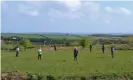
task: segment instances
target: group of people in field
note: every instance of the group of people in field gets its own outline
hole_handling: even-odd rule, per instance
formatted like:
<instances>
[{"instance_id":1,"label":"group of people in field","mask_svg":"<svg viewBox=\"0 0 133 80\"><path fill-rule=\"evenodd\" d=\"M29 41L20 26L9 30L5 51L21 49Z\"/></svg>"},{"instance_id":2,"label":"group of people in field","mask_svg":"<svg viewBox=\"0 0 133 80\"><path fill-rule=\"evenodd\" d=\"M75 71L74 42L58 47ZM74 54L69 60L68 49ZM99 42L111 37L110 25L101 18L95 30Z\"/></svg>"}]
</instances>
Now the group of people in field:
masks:
<instances>
[{"instance_id":1,"label":"group of people in field","mask_svg":"<svg viewBox=\"0 0 133 80\"><path fill-rule=\"evenodd\" d=\"M42 49L40 47L37 51L38 56L38 60L41 60ZM20 56L19 55L19 47L17 47L16 50L16 57ZM56 50L56 45L54 43L54 47L53 45L55 52ZM52 49L52 46L51 47Z\"/></svg>"},{"instance_id":2,"label":"group of people in field","mask_svg":"<svg viewBox=\"0 0 133 80\"><path fill-rule=\"evenodd\" d=\"M112 45L110 49L112 58L114 57L114 47ZM102 44L102 48L101 48L103 55L105 52L105 48L104 44ZM92 44L90 44L90 52L92 52L92 48L93 48Z\"/></svg>"},{"instance_id":3,"label":"group of people in field","mask_svg":"<svg viewBox=\"0 0 133 80\"><path fill-rule=\"evenodd\" d=\"M74 57L74 61L77 61L77 59L79 51L77 47L75 47L73 51ZM38 60L41 60L42 50L40 47L37 51L38 56ZM110 49L112 58L114 58L114 47L111 47ZM102 48L101 49L104 55L105 51L105 47L104 44L102 44ZM16 50L16 57L18 57L19 53L19 47L17 47ZM91 43L90 46L90 52L92 52L93 45ZM54 43L54 49L56 52L57 48L56 50L56 45ZM51 47L52 47L52 46L51 45Z\"/></svg>"}]
</instances>

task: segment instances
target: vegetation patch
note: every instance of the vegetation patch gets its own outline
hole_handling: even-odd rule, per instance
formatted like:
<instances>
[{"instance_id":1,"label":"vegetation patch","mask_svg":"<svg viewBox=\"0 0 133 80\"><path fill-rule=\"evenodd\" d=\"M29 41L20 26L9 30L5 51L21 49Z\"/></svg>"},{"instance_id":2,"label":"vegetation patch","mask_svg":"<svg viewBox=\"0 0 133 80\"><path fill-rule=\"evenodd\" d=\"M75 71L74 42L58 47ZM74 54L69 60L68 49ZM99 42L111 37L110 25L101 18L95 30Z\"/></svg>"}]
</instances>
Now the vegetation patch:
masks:
<instances>
[{"instance_id":1,"label":"vegetation patch","mask_svg":"<svg viewBox=\"0 0 133 80\"><path fill-rule=\"evenodd\" d=\"M55 76L49 75L45 76L43 75L37 74L23 73L19 72L15 71L17 72L2 72L1 77L2 80L133 80L133 72L131 73L126 73L118 75L118 74L103 75L99 74L101 75L98 75L94 74L96 75L86 76Z\"/></svg>"}]
</instances>

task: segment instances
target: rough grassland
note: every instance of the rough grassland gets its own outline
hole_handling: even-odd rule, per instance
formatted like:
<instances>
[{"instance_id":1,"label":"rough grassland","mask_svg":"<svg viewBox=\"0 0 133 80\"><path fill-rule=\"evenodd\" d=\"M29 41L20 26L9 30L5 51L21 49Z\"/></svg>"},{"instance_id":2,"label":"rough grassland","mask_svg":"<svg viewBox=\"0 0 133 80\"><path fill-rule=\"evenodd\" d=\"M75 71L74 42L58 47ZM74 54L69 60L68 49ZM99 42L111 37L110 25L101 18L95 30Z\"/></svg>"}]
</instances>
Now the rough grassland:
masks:
<instances>
[{"instance_id":1,"label":"rough grassland","mask_svg":"<svg viewBox=\"0 0 133 80\"><path fill-rule=\"evenodd\" d=\"M58 52L50 51L45 51L42 55L42 60L37 60L37 55L36 50L29 50L20 52L19 57L15 57L15 52L8 52L2 51L1 54L1 67L2 71L14 71L27 72L34 73L32 74L38 73L42 75L62 76L89 76L94 74L98 74L109 75L113 73L118 74L130 73L133 72L133 51L117 51L116 50L114 59L111 58L110 54L111 53L107 50L105 54L102 54L100 50L96 50L91 53L87 50L80 50L80 52L78 56L78 60L77 62L73 61L73 54L71 50L67 51L56 51Z\"/></svg>"}]
</instances>

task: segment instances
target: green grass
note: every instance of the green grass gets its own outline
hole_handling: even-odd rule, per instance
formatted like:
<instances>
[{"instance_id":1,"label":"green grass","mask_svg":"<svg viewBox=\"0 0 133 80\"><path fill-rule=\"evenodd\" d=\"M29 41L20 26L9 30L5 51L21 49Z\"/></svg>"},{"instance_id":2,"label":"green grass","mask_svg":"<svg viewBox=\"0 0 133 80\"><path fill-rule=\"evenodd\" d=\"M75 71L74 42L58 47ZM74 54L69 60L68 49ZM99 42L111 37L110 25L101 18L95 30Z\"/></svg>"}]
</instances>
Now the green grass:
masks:
<instances>
[{"instance_id":1,"label":"green grass","mask_svg":"<svg viewBox=\"0 0 133 80\"><path fill-rule=\"evenodd\" d=\"M37 60L37 55L36 50L30 50L26 51L21 51L19 57L15 57L15 52L8 52L2 51L1 54L1 67L2 71L17 71L15 70L22 72L29 72L34 74L35 73L39 73L43 75L63 76L88 76L94 74L111 74L113 73L120 74L133 72L133 51L115 51L115 56L113 59L111 58L109 50L107 50L105 54L102 54L100 50L96 50L91 53L87 50L80 50L78 57L78 61L73 61L73 54L71 50L63 51L59 51L55 52L51 51L44 51L44 53L42 55L42 60Z\"/></svg>"}]
</instances>

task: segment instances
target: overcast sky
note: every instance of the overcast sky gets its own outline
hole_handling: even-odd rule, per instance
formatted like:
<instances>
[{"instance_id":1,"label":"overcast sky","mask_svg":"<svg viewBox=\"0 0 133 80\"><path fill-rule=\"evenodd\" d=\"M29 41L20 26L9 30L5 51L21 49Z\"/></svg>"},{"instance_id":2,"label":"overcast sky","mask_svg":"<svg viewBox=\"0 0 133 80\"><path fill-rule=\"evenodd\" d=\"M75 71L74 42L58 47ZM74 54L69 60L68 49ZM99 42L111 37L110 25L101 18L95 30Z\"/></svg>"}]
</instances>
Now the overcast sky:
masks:
<instances>
[{"instance_id":1,"label":"overcast sky","mask_svg":"<svg viewBox=\"0 0 133 80\"><path fill-rule=\"evenodd\" d=\"M53 0L49 1L23 1L8 1L1 2L2 7L1 10L2 28L1 31L4 32L14 32L18 33L27 32L62 32L67 33L65 32L72 33L133 33L133 2L129 2L123 1L125 2L119 1L121 2L116 1L114 2L106 1L108 2L98 1L91 1L73 0Z\"/></svg>"}]
</instances>

